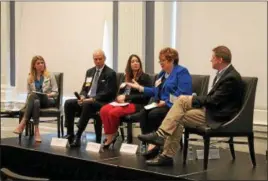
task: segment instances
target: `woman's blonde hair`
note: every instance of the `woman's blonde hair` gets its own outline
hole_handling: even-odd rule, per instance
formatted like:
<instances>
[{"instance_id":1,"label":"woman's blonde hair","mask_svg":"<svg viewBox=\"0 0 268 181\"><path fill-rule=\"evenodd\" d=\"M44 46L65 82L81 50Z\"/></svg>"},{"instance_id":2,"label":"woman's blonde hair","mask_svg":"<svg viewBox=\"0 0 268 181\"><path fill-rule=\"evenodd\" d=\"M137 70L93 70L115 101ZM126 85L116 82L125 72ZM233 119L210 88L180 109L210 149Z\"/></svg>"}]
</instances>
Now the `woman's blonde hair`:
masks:
<instances>
[{"instance_id":1,"label":"woman's blonde hair","mask_svg":"<svg viewBox=\"0 0 268 181\"><path fill-rule=\"evenodd\" d=\"M46 68L46 64L44 58L42 56L38 55L37 55L33 57L31 63L30 71L28 79L28 83L33 83L35 81L36 77L36 73L35 64L38 60L42 60L44 63L44 70L42 74L43 76L48 77L49 75L49 73Z\"/></svg>"}]
</instances>

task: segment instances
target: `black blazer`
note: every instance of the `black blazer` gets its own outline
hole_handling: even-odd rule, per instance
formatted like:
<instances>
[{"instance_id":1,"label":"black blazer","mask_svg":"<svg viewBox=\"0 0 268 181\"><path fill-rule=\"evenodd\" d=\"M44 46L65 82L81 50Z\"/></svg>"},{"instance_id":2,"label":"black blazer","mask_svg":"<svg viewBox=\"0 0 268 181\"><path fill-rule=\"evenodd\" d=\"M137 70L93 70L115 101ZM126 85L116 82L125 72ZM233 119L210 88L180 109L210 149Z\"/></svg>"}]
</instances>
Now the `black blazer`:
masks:
<instances>
[{"instance_id":1,"label":"black blazer","mask_svg":"<svg viewBox=\"0 0 268 181\"><path fill-rule=\"evenodd\" d=\"M110 68L106 65L105 65L99 77L96 93L96 96L94 97L97 102L103 103L107 103L115 99L116 94L117 90L116 75L115 71ZM84 83L81 90L80 95L82 95L86 97L88 97L88 93L92 85L92 81L94 80L94 76L96 71L96 67L94 67L88 70L87 70ZM88 77L91 77L91 83L86 82Z\"/></svg>"},{"instance_id":2,"label":"black blazer","mask_svg":"<svg viewBox=\"0 0 268 181\"><path fill-rule=\"evenodd\" d=\"M243 88L242 80L240 75L231 64L223 74L210 91L206 96L193 96L192 106L196 108L205 107L206 109L206 118L208 125L214 128L218 127L223 123L233 118L237 113L240 109L242 104Z\"/></svg>"},{"instance_id":3,"label":"black blazer","mask_svg":"<svg viewBox=\"0 0 268 181\"><path fill-rule=\"evenodd\" d=\"M139 92L139 91L135 89L131 89L131 91L129 95L126 95L125 101L128 102L135 104L136 110L137 111L138 111L143 108L146 104L148 104L150 97L143 94L143 92ZM153 83L151 80L149 75L145 73L143 73L139 78L137 81L140 85L148 87L150 87L154 84ZM126 88L123 88L119 90L119 95L124 93L125 89Z\"/></svg>"}]
</instances>

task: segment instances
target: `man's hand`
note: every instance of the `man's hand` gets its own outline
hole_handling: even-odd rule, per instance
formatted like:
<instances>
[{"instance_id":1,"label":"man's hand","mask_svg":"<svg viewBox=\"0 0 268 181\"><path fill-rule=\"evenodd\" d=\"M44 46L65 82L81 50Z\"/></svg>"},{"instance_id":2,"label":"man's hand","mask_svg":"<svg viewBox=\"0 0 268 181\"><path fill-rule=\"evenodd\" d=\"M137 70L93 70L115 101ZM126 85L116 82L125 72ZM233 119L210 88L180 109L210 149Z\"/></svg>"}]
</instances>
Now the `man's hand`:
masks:
<instances>
[{"instance_id":1,"label":"man's hand","mask_svg":"<svg viewBox=\"0 0 268 181\"><path fill-rule=\"evenodd\" d=\"M93 98L88 98L82 97L80 98L82 99L78 100L78 104L81 105L85 102L93 102Z\"/></svg>"},{"instance_id":2,"label":"man's hand","mask_svg":"<svg viewBox=\"0 0 268 181\"><path fill-rule=\"evenodd\" d=\"M161 100L158 104L158 105L156 106L161 107L165 106L165 101Z\"/></svg>"},{"instance_id":3,"label":"man's hand","mask_svg":"<svg viewBox=\"0 0 268 181\"><path fill-rule=\"evenodd\" d=\"M124 103L125 101L125 95L119 95L118 97L117 95L116 101L119 103Z\"/></svg>"}]
</instances>

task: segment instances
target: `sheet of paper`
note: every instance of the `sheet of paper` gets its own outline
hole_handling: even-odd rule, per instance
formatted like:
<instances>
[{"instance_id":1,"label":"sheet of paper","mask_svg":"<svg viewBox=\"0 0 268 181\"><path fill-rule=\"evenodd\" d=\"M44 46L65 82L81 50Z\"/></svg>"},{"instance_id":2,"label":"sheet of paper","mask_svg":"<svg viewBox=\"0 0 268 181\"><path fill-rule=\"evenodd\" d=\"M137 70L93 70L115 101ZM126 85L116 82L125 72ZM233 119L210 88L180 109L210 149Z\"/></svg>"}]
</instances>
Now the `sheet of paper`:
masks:
<instances>
[{"instance_id":1,"label":"sheet of paper","mask_svg":"<svg viewBox=\"0 0 268 181\"><path fill-rule=\"evenodd\" d=\"M173 95L174 94L170 94L170 102L173 103L175 102L175 99L176 101L178 97Z\"/></svg>"},{"instance_id":2,"label":"sheet of paper","mask_svg":"<svg viewBox=\"0 0 268 181\"><path fill-rule=\"evenodd\" d=\"M154 108L157 107L157 103L154 102L150 104L143 107L147 110L149 110Z\"/></svg>"},{"instance_id":3,"label":"sheet of paper","mask_svg":"<svg viewBox=\"0 0 268 181\"><path fill-rule=\"evenodd\" d=\"M36 91L31 91L37 94L47 95L45 94L47 93L44 93Z\"/></svg>"},{"instance_id":4,"label":"sheet of paper","mask_svg":"<svg viewBox=\"0 0 268 181\"><path fill-rule=\"evenodd\" d=\"M101 144L92 142L88 142L86 147L86 151L97 152L99 152L101 148Z\"/></svg>"},{"instance_id":5,"label":"sheet of paper","mask_svg":"<svg viewBox=\"0 0 268 181\"><path fill-rule=\"evenodd\" d=\"M121 152L129 154L136 154L138 147L138 145L123 143L122 144L120 149L120 153Z\"/></svg>"},{"instance_id":6,"label":"sheet of paper","mask_svg":"<svg viewBox=\"0 0 268 181\"><path fill-rule=\"evenodd\" d=\"M61 138L57 138L53 137L51 141L51 146L64 147L66 147L68 143L68 140L66 139Z\"/></svg>"},{"instance_id":7,"label":"sheet of paper","mask_svg":"<svg viewBox=\"0 0 268 181\"><path fill-rule=\"evenodd\" d=\"M111 104L109 105L116 106L125 106L129 104L130 103L120 103L116 102L112 102L108 104Z\"/></svg>"}]
</instances>

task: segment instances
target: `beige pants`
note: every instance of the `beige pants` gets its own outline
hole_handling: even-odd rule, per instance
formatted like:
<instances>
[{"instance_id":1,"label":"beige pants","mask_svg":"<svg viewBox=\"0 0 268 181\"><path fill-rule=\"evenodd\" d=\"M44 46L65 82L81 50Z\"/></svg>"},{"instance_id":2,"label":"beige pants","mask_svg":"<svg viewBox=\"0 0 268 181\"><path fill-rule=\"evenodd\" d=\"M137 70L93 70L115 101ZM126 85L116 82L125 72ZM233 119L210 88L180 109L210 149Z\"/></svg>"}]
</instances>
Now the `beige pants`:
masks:
<instances>
[{"instance_id":1,"label":"beige pants","mask_svg":"<svg viewBox=\"0 0 268 181\"><path fill-rule=\"evenodd\" d=\"M206 124L205 123L205 110L203 109L196 109L192 108L192 102L190 98L190 96L180 96L174 103L162 123L160 127L162 130L170 134L172 136L168 136L165 142L164 147L163 154L167 156L172 157L176 154L179 146L179 143L183 133L183 129L185 125L188 127L194 127L202 125Z\"/></svg>"}]
</instances>

